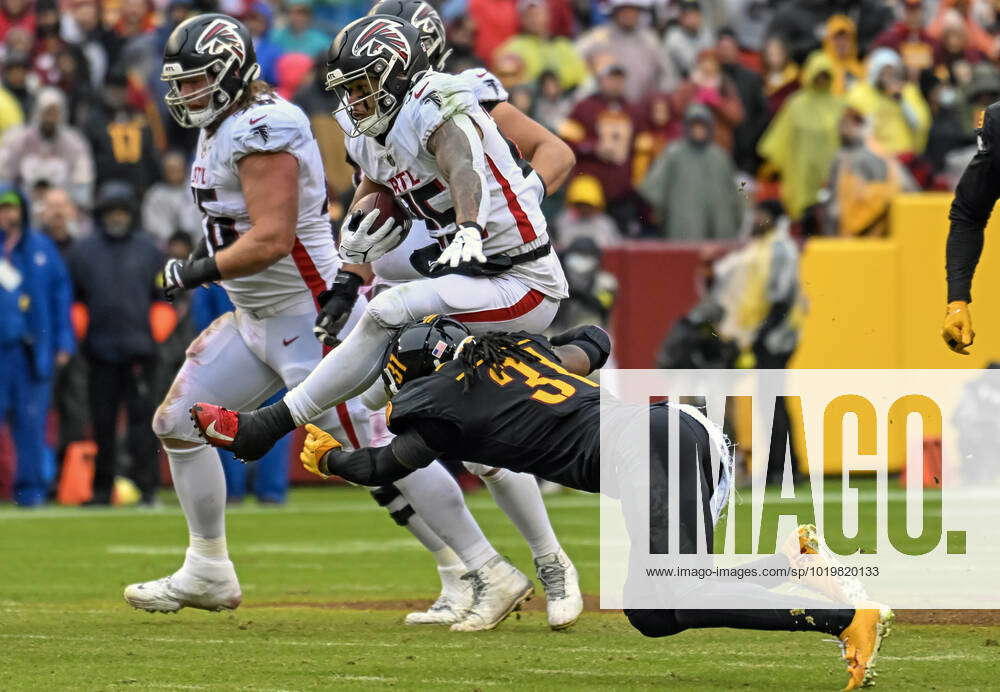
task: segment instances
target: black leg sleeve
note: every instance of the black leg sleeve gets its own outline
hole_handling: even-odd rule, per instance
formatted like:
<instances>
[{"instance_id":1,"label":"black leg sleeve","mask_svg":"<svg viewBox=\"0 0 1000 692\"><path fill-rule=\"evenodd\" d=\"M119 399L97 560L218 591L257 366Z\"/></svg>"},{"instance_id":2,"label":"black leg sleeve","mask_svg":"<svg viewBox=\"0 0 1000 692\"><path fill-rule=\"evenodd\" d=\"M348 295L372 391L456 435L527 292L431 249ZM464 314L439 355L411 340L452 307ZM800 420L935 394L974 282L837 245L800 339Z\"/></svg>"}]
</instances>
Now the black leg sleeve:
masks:
<instances>
[{"instance_id":1,"label":"black leg sleeve","mask_svg":"<svg viewBox=\"0 0 1000 692\"><path fill-rule=\"evenodd\" d=\"M684 628L713 628L724 627L742 629L781 631L816 631L838 636L850 623L856 612L852 609L827 609L819 608L787 609L710 610L675 610L676 621Z\"/></svg>"}]
</instances>

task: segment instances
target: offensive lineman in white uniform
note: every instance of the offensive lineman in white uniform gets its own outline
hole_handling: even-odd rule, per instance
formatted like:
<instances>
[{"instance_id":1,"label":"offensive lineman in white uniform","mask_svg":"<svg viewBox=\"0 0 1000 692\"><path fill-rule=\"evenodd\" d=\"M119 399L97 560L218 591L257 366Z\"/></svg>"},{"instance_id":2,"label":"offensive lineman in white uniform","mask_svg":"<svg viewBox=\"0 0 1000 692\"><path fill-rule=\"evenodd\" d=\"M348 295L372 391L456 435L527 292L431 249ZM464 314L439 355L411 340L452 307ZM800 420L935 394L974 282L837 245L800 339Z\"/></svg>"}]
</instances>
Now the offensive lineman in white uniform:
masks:
<instances>
[{"instance_id":1,"label":"offensive lineman in white uniform","mask_svg":"<svg viewBox=\"0 0 1000 692\"><path fill-rule=\"evenodd\" d=\"M551 250L539 206L541 182L518 159L463 78L430 72L416 29L394 17L373 15L353 22L333 40L327 86L340 92L355 135L350 153L366 175L356 191L356 200L381 186L390 188L410 215L424 220L437 243L414 254L412 261L426 278L391 288L374 298L352 332L303 383L278 404L247 416L207 403L192 408L196 423L211 444L232 449L240 458L258 459L281 434L333 405L364 392L379 374L380 358L395 330L412 320L434 313L453 315L478 333L493 330L544 330L567 291L562 269ZM362 220L352 216L342 232L341 255L373 260L400 241L385 229L371 230L378 214L370 214ZM477 563L462 556L471 573L493 583L510 567L504 562Z\"/></svg>"},{"instance_id":2,"label":"offensive lineman in white uniform","mask_svg":"<svg viewBox=\"0 0 1000 692\"><path fill-rule=\"evenodd\" d=\"M201 128L190 183L203 215L204 242L189 261L169 261L164 270L164 286L170 293L220 279L237 309L218 318L189 347L186 360L152 422L168 456L175 487L188 522L190 541L183 567L172 576L126 587L125 599L135 607L153 611L174 611L186 606L218 610L238 607L242 596L233 566L229 561L224 530L225 486L218 454L193 434L185 408L208 393L253 408L282 386L293 386L304 378L322 357L322 350L311 337L311 323L317 311L316 300L341 265L330 237L322 161L305 114L254 80L259 72L249 35L241 23L225 15L211 14L188 19L176 28L166 44L163 77L172 87L165 100L179 125ZM364 408L354 401L323 416L357 442L368 437Z\"/></svg>"},{"instance_id":3,"label":"offensive lineman in white uniform","mask_svg":"<svg viewBox=\"0 0 1000 692\"><path fill-rule=\"evenodd\" d=\"M528 542L535 562L536 573L546 592L548 624L553 629L564 629L575 622L583 608L576 569L560 545L533 475L476 464L465 463L467 470L480 476L494 498ZM549 180L553 191L559 188L576 163L571 150L556 136L507 103L508 94L496 77L487 71L477 68L464 71L460 76L467 79L477 101L494 118L501 132L533 166L531 176L542 193L548 188L540 181ZM405 624L451 624L464 619L472 594L459 579L467 570L458 555L433 534L428 535L426 523L412 521L394 486L388 485L371 491L378 502L389 509L396 522L410 530L435 557L442 583L441 594L427 611L410 613L405 619ZM388 14L409 22L418 32L431 67L443 72L448 53L444 25L435 9L423 0L380 0L367 14ZM399 283L423 278L410 263L410 253L433 242L422 219L413 219L406 240L370 265L375 275L372 296ZM387 444L391 436L385 426L385 400L383 384L378 381L361 400L373 410L370 416L372 445ZM334 346L342 317L348 315L349 300L338 306L328 302L317 319L317 336ZM334 115L345 134L355 127L346 111L338 110ZM346 142L349 151L357 147L350 137Z\"/></svg>"},{"instance_id":4,"label":"offensive lineman in white uniform","mask_svg":"<svg viewBox=\"0 0 1000 692\"><path fill-rule=\"evenodd\" d=\"M133 606L151 611L175 611L187 606L214 610L236 608L243 597L227 550L224 526L225 484L217 454L202 442L189 422L188 409L198 398L219 397L238 407L254 407L281 386L295 386L320 362L324 349L311 336L318 305L340 266L326 214L326 192L319 150L303 111L271 93L269 86L254 80L259 71L247 28L229 16L214 14L198 16L178 25L167 42L162 77L172 85L166 99L172 114L181 126L201 128L196 161L192 169L192 187L205 215L206 250L185 261L168 261L163 274L167 291L190 289L206 282L221 280L238 309L210 325L189 348L186 361L152 422L167 452L176 489L188 523L190 539L184 566L168 578L127 586L124 597ZM437 509L435 531L446 534L450 523L473 522L464 505L452 503L442 515L437 487L442 469L398 486L416 510ZM358 402L320 414L323 419L360 443L367 438L367 412Z\"/></svg>"}]
</instances>

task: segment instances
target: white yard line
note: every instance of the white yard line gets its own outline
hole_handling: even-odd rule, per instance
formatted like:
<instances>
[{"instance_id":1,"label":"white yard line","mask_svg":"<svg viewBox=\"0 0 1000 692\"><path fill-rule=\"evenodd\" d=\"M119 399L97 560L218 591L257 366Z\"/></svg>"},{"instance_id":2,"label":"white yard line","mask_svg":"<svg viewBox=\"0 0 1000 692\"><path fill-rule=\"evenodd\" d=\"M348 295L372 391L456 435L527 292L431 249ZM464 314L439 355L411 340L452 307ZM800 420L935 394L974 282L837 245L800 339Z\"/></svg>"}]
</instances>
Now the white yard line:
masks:
<instances>
[{"instance_id":1,"label":"white yard line","mask_svg":"<svg viewBox=\"0 0 1000 692\"><path fill-rule=\"evenodd\" d=\"M418 542L410 538L402 538L377 541L344 541L328 544L310 543L306 544L300 543L277 544L271 543L241 543L238 548L233 550L234 555L247 554L312 555L337 555L388 552L396 552L402 550L418 550L422 548ZM157 546L125 544L106 546L106 551L111 554L166 555L185 555L185 546Z\"/></svg>"},{"instance_id":2,"label":"white yard line","mask_svg":"<svg viewBox=\"0 0 1000 692\"><path fill-rule=\"evenodd\" d=\"M182 512L177 504L153 509L143 509L131 507L100 509L54 506L31 510L12 508L0 509L0 521L89 518L101 519L110 518L136 520L148 517L180 516ZM358 496L337 499L336 490L332 490L328 502L311 497L307 499L293 498L289 505L278 507L266 507L252 506L227 508L227 515L232 517L266 515L279 517L284 515L383 512L374 502ZM573 495L548 496L545 501L548 508L569 510L578 509L597 510L599 505L596 495ZM467 504L472 509L499 510L490 496L484 494L465 497Z\"/></svg>"}]
</instances>

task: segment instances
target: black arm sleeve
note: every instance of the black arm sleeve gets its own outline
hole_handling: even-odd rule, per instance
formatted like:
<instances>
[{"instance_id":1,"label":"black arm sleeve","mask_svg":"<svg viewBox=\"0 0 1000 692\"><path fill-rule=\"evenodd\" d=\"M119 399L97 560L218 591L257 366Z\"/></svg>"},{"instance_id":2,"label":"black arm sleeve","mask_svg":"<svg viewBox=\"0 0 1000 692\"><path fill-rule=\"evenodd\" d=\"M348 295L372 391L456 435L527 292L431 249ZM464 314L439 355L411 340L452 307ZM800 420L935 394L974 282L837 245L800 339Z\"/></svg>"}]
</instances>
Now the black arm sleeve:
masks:
<instances>
[{"instance_id":1,"label":"black arm sleeve","mask_svg":"<svg viewBox=\"0 0 1000 692\"><path fill-rule=\"evenodd\" d=\"M957 300L971 301L971 283L984 243L984 229L1000 193L1000 178L995 160L1000 154L1000 125L997 121L1000 115L995 109L1000 109L1000 104L994 104L985 111L983 125L978 134L978 151L965 170L957 187L949 215L950 227L946 249L946 265L949 302Z\"/></svg>"},{"instance_id":2,"label":"black arm sleeve","mask_svg":"<svg viewBox=\"0 0 1000 692\"><path fill-rule=\"evenodd\" d=\"M407 431L393 439L390 445L378 448L365 448L350 452L340 452L335 450L327 453L324 460L328 474L338 475L350 482L366 486L377 486L389 484L404 477L416 469L427 466L438 456L437 452L429 448L417 432L413 430Z\"/></svg>"}]
</instances>

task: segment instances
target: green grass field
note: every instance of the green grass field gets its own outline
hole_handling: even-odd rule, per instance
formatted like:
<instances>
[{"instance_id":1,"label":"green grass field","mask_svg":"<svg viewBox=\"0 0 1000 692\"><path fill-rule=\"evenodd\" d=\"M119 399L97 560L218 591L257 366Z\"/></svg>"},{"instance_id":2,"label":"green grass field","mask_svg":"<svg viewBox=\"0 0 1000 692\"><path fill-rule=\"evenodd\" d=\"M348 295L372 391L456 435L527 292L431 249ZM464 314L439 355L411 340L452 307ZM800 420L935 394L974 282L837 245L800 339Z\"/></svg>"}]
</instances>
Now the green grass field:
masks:
<instances>
[{"instance_id":1,"label":"green grass field","mask_svg":"<svg viewBox=\"0 0 1000 692\"><path fill-rule=\"evenodd\" d=\"M180 565L187 536L182 515L172 498L161 511L0 508L0 690L240 690L263 691L388 687L403 689L615 689L622 688L836 690L847 680L837 646L820 635L717 630L689 631L668 639L646 639L630 628L622 614L588 611L569 632L549 632L543 610L530 609L491 632L464 635L437 628L405 628L400 621L410 605L426 606L438 590L432 559L359 489L317 488L295 490L286 508L270 509L249 505L229 511L229 546L241 578L245 604L235 613L218 614L187 610L175 615L154 615L131 610L120 597L126 583L163 576ZM879 661L879 689L996 689L1000 658L1000 626L898 624ZM558 535L580 570L583 590L598 593L597 497L569 493L546 498ZM469 496L469 504L495 545L527 573L532 565L527 547L485 492Z\"/></svg>"}]
</instances>

